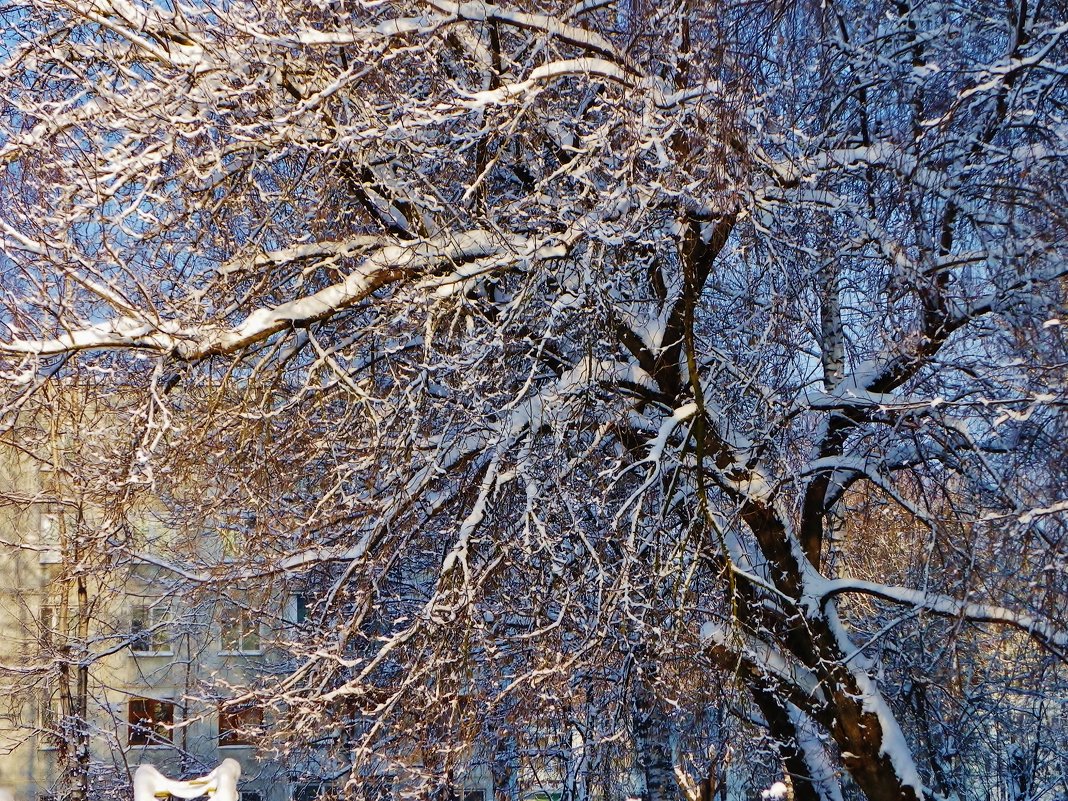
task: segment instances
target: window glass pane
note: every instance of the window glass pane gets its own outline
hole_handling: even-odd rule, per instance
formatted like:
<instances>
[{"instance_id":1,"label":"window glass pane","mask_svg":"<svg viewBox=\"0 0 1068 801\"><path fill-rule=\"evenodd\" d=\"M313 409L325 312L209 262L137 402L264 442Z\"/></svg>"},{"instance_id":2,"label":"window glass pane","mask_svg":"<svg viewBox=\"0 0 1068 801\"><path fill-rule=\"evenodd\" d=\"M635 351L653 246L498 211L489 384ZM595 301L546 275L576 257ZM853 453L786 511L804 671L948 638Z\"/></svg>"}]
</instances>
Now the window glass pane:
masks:
<instances>
[{"instance_id":1,"label":"window glass pane","mask_svg":"<svg viewBox=\"0 0 1068 801\"><path fill-rule=\"evenodd\" d=\"M393 789L395 782L395 777L391 775L368 776L356 796L363 801L391 801L393 798Z\"/></svg>"},{"instance_id":2,"label":"window glass pane","mask_svg":"<svg viewBox=\"0 0 1068 801\"><path fill-rule=\"evenodd\" d=\"M136 653L150 654L155 653L170 654L170 636L167 627L167 609L162 606L137 605L131 608L131 650Z\"/></svg>"},{"instance_id":3,"label":"window glass pane","mask_svg":"<svg viewBox=\"0 0 1068 801\"><path fill-rule=\"evenodd\" d=\"M257 652L260 650L260 638L258 629L258 625L252 617L252 613L246 610L243 621L242 646L242 651Z\"/></svg>"},{"instance_id":4,"label":"window glass pane","mask_svg":"<svg viewBox=\"0 0 1068 801\"><path fill-rule=\"evenodd\" d=\"M222 603L219 614L222 650L227 651L237 650L240 634L240 627L239 610L235 605L228 603Z\"/></svg>"},{"instance_id":5,"label":"window glass pane","mask_svg":"<svg viewBox=\"0 0 1068 801\"><path fill-rule=\"evenodd\" d=\"M146 652L150 650L151 646L151 637L147 630L149 626L148 621L148 611L146 607L142 606L134 606L131 612L131 623L130 627L131 635L131 649L135 652Z\"/></svg>"},{"instance_id":6,"label":"window glass pane","mask_svg":"<svg viewBox=\"0 0 1068 801\"><path fill-rule=\"evenodd\" d=\"M253 610L243 608L231 602L222 603L219 615L222 650L226 652L259 652L261 646L258 620Z\"/></svg>"},{"instance_id":7,"label":"window glass pane","mask_svg":"<svg viewBox=\"0 0 1068 801\"><path fill-rule=\"evenodd\" d=\"M219 746L236 745L250 745L258 735L263 723L263 712L261 707L237 708L220 708L219 715Z\"/></svg>"},{"instance_id":8,"label":"window glass pane","mask_svg":"<svg viewBox=\"0 0 1068 801\"><path fill-rule=\"evenodd\" d=\"M62 702L62 696L54 679L49 679L42 691L40 711L40 727L51 734L59 735L63 719Z\"/></svg>"},{"instance_id":9,"label":"window glass pane","mask_svg":"<svg viewBox=\"0 0 1068 801\"><path fill-rule=\"evenodd\" d=\"M339 797L339 793L335 787L329 784L320 782L304 783L297 784L294 788L292 796L293 801L338 801Z\"/></svg>"},{"instance_id":10,"label":"window glass pane","mask_svg":"<svg viewBox=\"0 0 1068 801\"><path fill-rule=\"evenodd\" d=\"M128 741L130 745L142 745L162 743L170 743L172 739L171 729L174 723L174 704L169 701L140 698L131 698L128 705L128 715L129 728Z\"/></svg>"}]
</instances>

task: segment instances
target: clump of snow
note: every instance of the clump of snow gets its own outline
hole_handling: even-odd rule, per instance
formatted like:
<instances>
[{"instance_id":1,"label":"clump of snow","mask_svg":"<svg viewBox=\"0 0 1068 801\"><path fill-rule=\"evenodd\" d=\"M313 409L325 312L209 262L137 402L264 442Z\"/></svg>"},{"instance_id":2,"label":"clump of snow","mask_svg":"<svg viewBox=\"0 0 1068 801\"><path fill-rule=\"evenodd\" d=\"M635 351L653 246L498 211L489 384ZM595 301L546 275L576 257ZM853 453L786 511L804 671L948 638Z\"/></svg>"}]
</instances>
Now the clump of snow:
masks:
<instances>
[{"instance_id":1,"label":"clump of snow","mask_svg":"<svg viewBox=\"0 0 1068 801\"><path fill-rule=\"evenodd\" d=\"M764 801L784 801L788 796L788 787L782 782L775 782L767 789L761 792L761 798Z\"/></svg>"},{"instance_id":2,"label":"clump of snow","mask_svg":"<svg viewBox=\"0 0 1068 801\"><path fill-rule=\"evenodd\" d=\"M134 774L134 801L153 801L158 797L168 795L184 799L192 799L206 794L216 801L238 801L237 784L241 774L240 764L232 758L226 758L214 770L202 777L185 781L169 779L153 766L145 764L138 767Z\"/></svg>"}]
</instances>

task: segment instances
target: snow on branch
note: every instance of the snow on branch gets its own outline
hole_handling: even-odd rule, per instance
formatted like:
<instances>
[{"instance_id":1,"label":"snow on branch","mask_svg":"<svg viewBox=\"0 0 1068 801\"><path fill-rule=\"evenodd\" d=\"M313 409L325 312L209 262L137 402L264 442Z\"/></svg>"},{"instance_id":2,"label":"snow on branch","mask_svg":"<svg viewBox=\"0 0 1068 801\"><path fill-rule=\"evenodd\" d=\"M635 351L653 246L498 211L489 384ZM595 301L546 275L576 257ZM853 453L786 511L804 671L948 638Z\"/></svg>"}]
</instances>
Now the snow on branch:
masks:
<instances>
[{"instance_id":1,"label":"snow on branch","mask_svg":"<svg viewBox=\"0 0 1068 801\"><path fill-rule=\"evenodd\" d=\"M869 145L827 150L809 157L776 161L765 155L765 159L780 185L786 187L796 187L804 183L806 178L823 172L831 168L856 169L879 167L887 169L908 179L911 183L936 192L945 192L945 180L942 174L925 166L897 142L881 141Z\"/></svg>"},{"instance_id":2,"label":"snow on branch","mask_svg":"<svg viewBox=\"0 0 1068 801\"><path fill-rule=\"evenodd\" d=\"M596 76L615 81L629 86L634 84L636 78L615 63L601 58L578 58L550 62L534 69L526 80L501 86L495 89L472 93L461 104L470 107L480 107L484 105L505 103L535 88L539 83L549 81L555 78L574 75Z\"/></svg>"},{"instance_id":3,"label":"snow on branch","mask_svg":"<svg viewBox=\"0 0 1068 801\"><path fill-rule=\"evenodd\" d=\"M1068 632L1056 628L1052 623L1037 617L994 605L966 602L944 595L855 579L846 578L819 582L814 594L821 605L837 595L849 593L859 593L924 610L942 616L962 618L977 623L988 623L1008 625L1025 632L1041 643L1059 651L1068 648Z\"/></svg>"},{"instance_id":4,"label":"snow on branch","mask_svg":"<svg viewBox=\"0 0 1068 801\"><path fill-rule=\"evenodd\" d=\"M247 268L259 268L270 265L278 266L306 260L314 260L320 264L334 261L339 258L354 256L376 245L382 245L384 240L380 235L355 236L339 242L323 241L311 242L277 250L264 252L251 257L235 258L220 268L221 274L228 274Z\"/></svg>"},{"instance_id":5,"label":"snow on branch","mask_svg":"<svg viewBox=\"0 0 1068 801\"><path fill-rule=\"evenodd\" d=\"M430 33L438 28L440 20L427 16L392 18L371 27L351 27L329 31L323 31L305 28L296 30L279 41L287 41L303 45L325 45L336 46L399 36Z\"/></svg>"},{"instance_id":6,"label":"snow on branch","mask_svg":"<svg viewBox=\"0 0 1068 801\"><path fill-rule=\"evenodd\" d=\"M566 23L554 16L546 14L531 14L511 10L479 0L464 3L446 2L442 0L425 0L430 6L443 13L448 14L460 20L479 22L491 20L521 28L541 31L568 43L613 59L621 63L625 60L623 56L611 42L599 34L581 27Z\"/></svg>"},{"instance_id":7,"label":"snow on branch","mask_svg":"<svg viewBox=\"0 0 1068 801\"><path fill-rule=\"evenodd\" d=\"M192 33L179 13L168 13L159 6L152 5L150 13L125 0L97 0L97 2L72 4L78 14L108 30L123 37L132 44L162 63L196 72L205 72L216 65L214 59L210 57L202 44L192 37Z\"/></svg>"},{"instance_id":8,"label":"snow on branch","mask_svg":"<svg viewBox=\"0 0 1068 801\"><path fill-rule=\"evenodd\" d=\"M705 647L719 647L735 654L749 665L751 669L768 674L799 691L804 697L822 702L827 699L818 677L813 672L772 645L719 622L707 621L701 626L700 636Z\"/></svg>"},{"instance_id":9,"label":"snow on branch","mask_svg":"<svg viewBox=\"0 0 1068 801\"><path fill-rule=\"evenodd\" d=\"M228 580L252 580L300 570L311 566L335 562L352 562L366 557L377 529L366 530L355 545L313 547L293 552L274 562L253 565L228 572ZM130 559L135 563L149 564L171 574L177 578L192 584L208 584L219 579L211 571L199 569L194 566L181 564L174 560L146 551L127 551Z\"/></svg>"},{"instance_id":10,"label":"snow on branch","mask_svg":"<svg viewBox=\"0 0 1068 801\"><path fill-rule=\"evenodd\" d=\"M1034 508L1019 516L1019 521L1021 524L1028 525L1038 518L1050 515L1057 515L1068 511L1068 501L1060 501L1046 507Z\"/></svg>"},{"instance_id":11,"label":"snow on branch","mask_svg":"<svg viewBox=\"0 0 1068 801\"><path fill-rule=\"evenodd\" d=\"M445 265L452 265L487 256L511 254L518 259L554 258L566 255L566 249L558 245L544 245L523 237L505 237L483 229L439 236L411 243L385 245L366 258L341 281L312 294L272 306L256 309L234 328L212 324L185 326L175 320L146 321L123 316L71 331L51 339L0 341L0 353L49 356L76 351L121 348L143 349L170 353L184 360L195 360L209 355L232 353L261 341L286 328L305 325L326 318L362 300L386 284ZM339 248L310 245L266 256L271 261L322 256L337 258Z\"/></svg>"}]
</instances>

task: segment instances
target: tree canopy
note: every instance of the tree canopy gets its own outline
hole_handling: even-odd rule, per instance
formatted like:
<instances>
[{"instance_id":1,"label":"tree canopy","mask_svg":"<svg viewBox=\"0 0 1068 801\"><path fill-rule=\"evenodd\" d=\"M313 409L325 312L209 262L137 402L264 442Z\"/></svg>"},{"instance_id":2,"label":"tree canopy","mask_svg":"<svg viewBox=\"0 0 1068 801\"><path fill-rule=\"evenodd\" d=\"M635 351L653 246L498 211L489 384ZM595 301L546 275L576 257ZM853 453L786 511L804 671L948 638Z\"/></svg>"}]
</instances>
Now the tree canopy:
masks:
<instances>
[{"instance_id":1,"label":"tree canopy","mask_svg":"<svg viewBox=\"0 0 1068 801\"><path fill-rule=\"evenodd\" d=\"M773 745L796 799L885 799L1050 797L1065 771L1066 543L1066 100L1068 10L1058 1L795 0L512 2L141 2L137 0L37 0L3 5L0 201L0 402L9 425L30 410L46 382L90 381L96 403L130 419L131 436L100 469L99 490L116 515L145 495L164 500L186 526L231 526L244 540L234 559L215 563L196 550L145 555L116 528L106 547L168 566L178 587L264 582L311 599L307 624L283 637L289 659L246 694L274 712L274 746L285 752L315 744L341 776L376 758L420 764L437 777L477 752L508 788L525 747L569 766L578 798L629 748L651 801L689 794L717 768L733 730Z\"/></svg>"}]
</instances>

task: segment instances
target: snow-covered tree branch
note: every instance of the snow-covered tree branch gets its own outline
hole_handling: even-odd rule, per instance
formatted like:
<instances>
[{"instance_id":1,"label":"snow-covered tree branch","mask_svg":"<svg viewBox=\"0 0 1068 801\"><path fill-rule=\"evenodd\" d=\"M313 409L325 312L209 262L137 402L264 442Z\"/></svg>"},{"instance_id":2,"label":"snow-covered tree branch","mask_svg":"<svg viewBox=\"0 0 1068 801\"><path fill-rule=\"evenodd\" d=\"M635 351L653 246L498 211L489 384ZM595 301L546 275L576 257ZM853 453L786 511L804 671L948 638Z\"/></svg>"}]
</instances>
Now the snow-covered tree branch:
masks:
<instances>
[{"instance_id":1,"label":"snow-covered tree branch","mask_svg":"<svg viewBox=\"0 0 1068 801\"><path fill-rule=\"evenodd\" d=\"M41 388L92 375L99 411L129 420L133 435L102 474L99 493L121 511L150 496L186 526L245 538L224 560L191 550L149 553L115 533L107 547L166 571L178 593L258 584L313 600L307 623L279 625L277 674L242 697L284 711L273 734L281 751L315 756L354 782L373 757L421 767L432 785L477 753L516 801L524 753L555 761L580 801L623 759L642 775L648 801L679 797L682 765L704 765L686 792L722 774L706 757L744 740L760 782L768 743L797 800L978 798L1003 778L972 755L1009 746L950 733L1017 729L1036 743L1032 771L1051 778L1058 747L1041 739L1047 707L1033 703L1024 725L1010 699L1064 697L1066 418L1066 13L1063 2L526 2L159 3L142 0L26 0L0 10L13 35L0 41L0 367L3 425L23 422Z\"/></svg>"}]
</instances>

